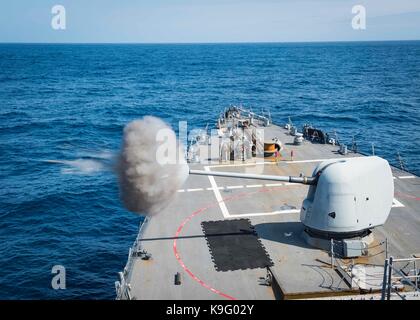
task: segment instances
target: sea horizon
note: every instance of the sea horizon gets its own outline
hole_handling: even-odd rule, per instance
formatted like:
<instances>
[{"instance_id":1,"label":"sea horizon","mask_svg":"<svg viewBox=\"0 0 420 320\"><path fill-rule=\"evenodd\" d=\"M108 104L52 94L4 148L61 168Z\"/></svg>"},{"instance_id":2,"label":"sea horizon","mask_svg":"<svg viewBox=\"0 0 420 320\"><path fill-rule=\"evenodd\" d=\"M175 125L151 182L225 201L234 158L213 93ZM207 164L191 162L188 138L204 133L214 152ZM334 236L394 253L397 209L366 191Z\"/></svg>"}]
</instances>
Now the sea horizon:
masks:
<instances>
[{"instance_id":1,"label":"sea horizon","mask_svg":"<svg viewBox=\"0 0 420 320\"><path fill-rule=\"evenodd\" d=\"M393 39L389 40L336 40L292 41L236 41L204 42L133 42L65 42L26 42L22 41L10 42L4 42L0 41L0 45L15 44L36 45L40 44L49 45L67 45L65 44L74 45L222 45L227 44L225 45L250 44L250 45L257 44L318 44L341 43L345 44L354 43L367 43L410 42L420 42L420 39Z\"/></svg>"}]
</instances>

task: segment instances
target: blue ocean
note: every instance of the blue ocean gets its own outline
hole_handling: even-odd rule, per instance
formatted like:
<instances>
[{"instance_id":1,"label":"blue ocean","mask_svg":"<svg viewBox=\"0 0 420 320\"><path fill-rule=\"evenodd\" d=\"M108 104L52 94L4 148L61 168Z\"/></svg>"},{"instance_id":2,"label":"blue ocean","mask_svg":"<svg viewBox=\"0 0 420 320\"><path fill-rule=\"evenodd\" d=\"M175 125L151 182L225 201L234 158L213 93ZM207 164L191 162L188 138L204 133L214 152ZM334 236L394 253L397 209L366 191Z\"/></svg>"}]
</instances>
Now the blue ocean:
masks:
<instances>
[{"instance_id":1,"label":"blue ocean","mask_svg":"<svg viewBox=\"0 0 420 320\"><path fill-rule=\"evenodd\" d=\"M306 123L331 132L335 130L341 141L351 145L353 138L362 152L370 153L373 142L377 154L398 166L397 153L401 156L408 171L420 175L420 42L402 42L256 44L90 45L0 44L0 299L113 299L115 295L114 283L127 260L128 250L135 238L142 218L124 209L119 199L117 182L113 170L115 156L119 150L124 124L147 114L161 117L177 129L178 121L187 121L190 129L213 125L220 111L230 104L242 104L257 112L270 111L274 123L285 124L290 116L293 123L299 127ZM54 290L51 286L53 265L63 265L66 269L66 290Z\"/></svg>"}]
</instances>

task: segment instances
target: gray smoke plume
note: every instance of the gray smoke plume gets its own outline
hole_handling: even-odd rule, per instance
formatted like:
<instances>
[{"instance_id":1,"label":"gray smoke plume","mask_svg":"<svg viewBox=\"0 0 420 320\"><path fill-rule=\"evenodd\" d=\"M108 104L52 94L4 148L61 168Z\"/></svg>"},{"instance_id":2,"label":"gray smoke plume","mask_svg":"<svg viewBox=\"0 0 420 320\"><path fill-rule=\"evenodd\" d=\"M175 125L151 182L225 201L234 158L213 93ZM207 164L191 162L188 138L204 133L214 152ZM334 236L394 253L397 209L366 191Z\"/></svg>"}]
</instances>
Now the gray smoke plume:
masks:
<instances>
[{"instance_id":1,"label":"gray smoke plume","mask_svg":"<svg viewBox=\"0 0 420 320\"><path fill-rule=\"evenodd\" d=\"M188 176L189 169L184 159L183 147L177 140L174 131L164 122L158 118L150 116L130 122L124 129L124 133L122 149L118 161L117 168L120 186L120 196L126 208L131 211L141 214L153 215L157 213L165 207L177 191L183 184Z\"/></svg>"}]
</instances>

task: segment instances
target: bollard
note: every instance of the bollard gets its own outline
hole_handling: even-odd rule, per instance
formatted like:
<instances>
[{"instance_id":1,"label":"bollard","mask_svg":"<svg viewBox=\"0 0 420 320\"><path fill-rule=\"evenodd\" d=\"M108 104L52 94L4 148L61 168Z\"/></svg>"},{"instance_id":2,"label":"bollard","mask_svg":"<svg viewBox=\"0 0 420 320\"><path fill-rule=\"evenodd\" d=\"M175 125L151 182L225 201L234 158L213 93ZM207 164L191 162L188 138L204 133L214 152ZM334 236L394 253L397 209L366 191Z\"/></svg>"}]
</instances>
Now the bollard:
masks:
<instances>
[{"instance_id":1,"label":"bollard","mask_svg":"<svg viewBox=\"0 0 420 320\"><path fill-rule=\"evenodd\" d=\"M176 285L180 285L181 283L181 275L178 271L175 275L174 280L174 284Z\"/></svg>"}]
</instances>

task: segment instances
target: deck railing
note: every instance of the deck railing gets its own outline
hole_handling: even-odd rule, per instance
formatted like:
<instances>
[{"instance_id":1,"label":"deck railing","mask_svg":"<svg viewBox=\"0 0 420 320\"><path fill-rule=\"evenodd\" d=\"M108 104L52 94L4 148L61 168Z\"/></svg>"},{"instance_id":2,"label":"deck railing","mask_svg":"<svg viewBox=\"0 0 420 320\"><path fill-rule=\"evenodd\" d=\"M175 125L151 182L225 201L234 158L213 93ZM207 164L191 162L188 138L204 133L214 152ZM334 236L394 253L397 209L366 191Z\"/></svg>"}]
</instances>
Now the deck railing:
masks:
<instances>
[{"instance_id":1,"label":"deck railing","mask_svg":"<svg viewBox=\"0 0 420 320\"><path fill-rule=\"evenodd\" d=\"M420 280L420 270L419 268L420 258L415 257L396 259L391 256L389 259L386 259L384 265L384 270L382 291L381 300L391 300L391 294L394 293L399 297L404 300L406 299L406 295L400 292L399 288L403 285L407 286L412 289L411 293L414 293L420 300L420 290L419 286ZM405 265L401 267L404 262ZM397 283L400 284L398 287Z\"/></svg>"},{"instance_id":2,"label":"deck railing","mask_svg":"<svg viewBox=\"0 0 420 320\"><path fill-rule=\"evenodd\" d=\"M138 253L143 251L141 241L143 234L147 226L149 221L149 217L146 217L142 223L139 230L138 234L133 244L129 249L129 251L126 265L124 268L123 272L119 272L120 280L115 282L116 294L116 299L119 300L126 300L124 299L130 300L133 298L131 294L131 286L129 281L131 278L135 258L138 258Z\"/></svg>"},{"instance_id":3,"label":"deck railing","mask_svg":"<svg viewBox=\"0 0 420 320\"><path fill-rule=\"evenodd\" d=\"M347 258L343 256L343 246L342 242L332 239L330 241L330 256L331 260L330 262L331 268L336 269L341 276L340 284L344 280L348 285L350 289L360 288L356 278L354 276L352 269L355 265L364 265L363 263L355 262L355 258ZM388 256L388 240L386 239L381 242L369 245L365 249L367 254L361 257L368 258L372 258L383 255L387 258ZM369 273L368 278L363 281L364 284L373 288L377 287L379 290L382 283L378 284L378 281L381 276L382 278L382 274L373 273ZM376 266L373 264L366 264L369 266Z\"/></svg>"}]
</instances>

